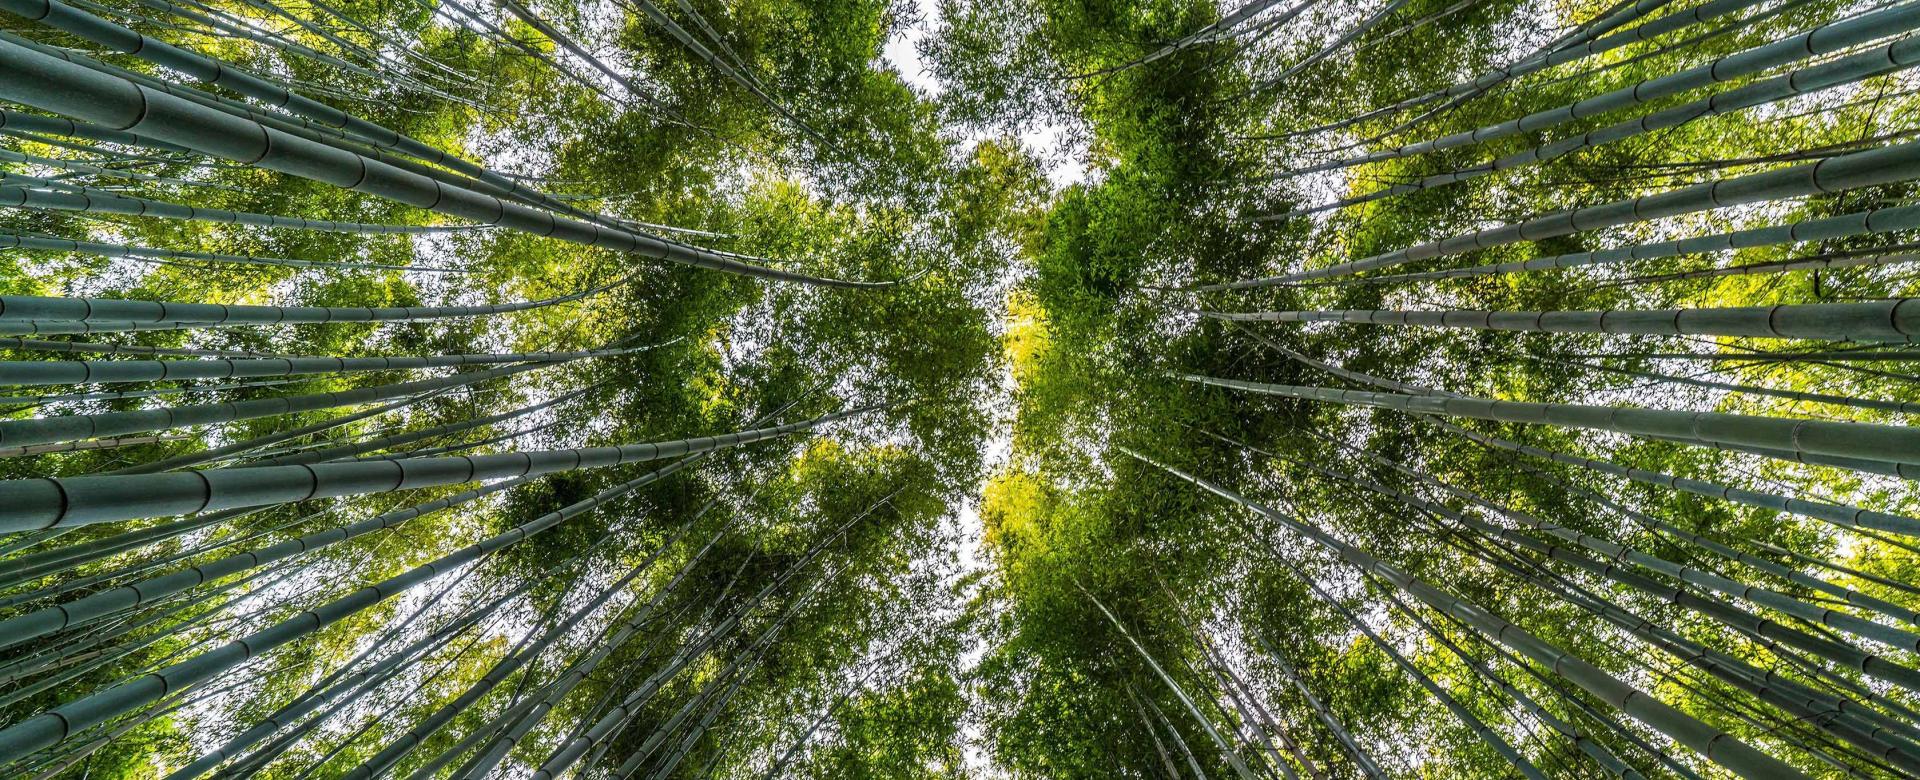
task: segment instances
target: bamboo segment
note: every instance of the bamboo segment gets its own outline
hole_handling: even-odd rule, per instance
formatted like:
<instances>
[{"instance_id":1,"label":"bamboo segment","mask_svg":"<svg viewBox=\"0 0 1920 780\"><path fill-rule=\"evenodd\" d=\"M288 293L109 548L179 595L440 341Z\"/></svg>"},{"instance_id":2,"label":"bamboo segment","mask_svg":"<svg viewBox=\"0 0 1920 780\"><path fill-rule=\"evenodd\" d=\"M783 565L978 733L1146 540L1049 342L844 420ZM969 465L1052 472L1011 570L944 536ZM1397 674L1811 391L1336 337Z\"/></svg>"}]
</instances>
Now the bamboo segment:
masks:
<instances>
[{"instance_id":1,"label":"bamboo segment","mask_svg":"<svg viewBox=\"0 0 1920 780\"><path fill-rule=\"evenodd\" d=\"M1689 715L1671 707L1621 681L1601 669L1546 642L1477 605L1435 587L1315 527L1257 503L1237 493L1124 448L1122 452L1275 521L1335 553L1359 569L1372 572L1435 609L1459 618L1487 637L1551 669L1558 676L1739 775L1752 778L1805 778L1802 772Z\"/></svg>"},{"instance_id":2,"label":"bamboo segment","mask_svg":"<svg viewBox=\"0 0 1920 780\"><path fill-rule=\"evenodd\" d=\"M393 491L605 467L692 454L782 437L869 412L873 407L863 407L802 422L719 435L652 443L441 458L421 458L250 468L231 468L157 474L0 480L0 530L28 530L249 507L328 497Z\"/></svg>"},{"instance_id":3,"label":"bamboo segment","mask_svg":"<svg viewBox=\"0 0 1920 780\"><path fill-rule=\"evenodd\" d=\"M1899 426L1789 419L1707 412L1690 412L1581 405L1501 401L1467 397L1416 396L1251 382L1184 374L1187 381L1262 394L1398 410L1403 412L1602 430L1641 436L1669 436L1706 442L1759 446L1793 451L1901 463L1920 463L1920 430Z\"/></svg>"},{"instance_id":4,"label":"bamboo segment","mask_svg":"<svg viewBox=\"0 0 1920 780\"><path fill-rule=\"evenodd\" d=\"M1920 299L1903 298L1878 302L1652 310L1568 311L1409 311L1363 310L1237 312L1199 311L1201 316L1234 321L1293 322L1332 322L1526 332L1652 335L1695 335L1895 343L1909 343L1920 334Z\"/></svg>"},{"instance_id":5,"label":"bamboo segment","mask_svg":"<svg viewBox=\"0 0 1920 780\"><path fill-rule=\"evenodd\" d=\"M810 276L749 264L715 253L545 212L482 192L457 187L360 154L316 142L100 72L6 41L0 41L0 63L23 75L0 83L0 97L68 116L178 144L209 155L370 194L484 225L494 225L615 251L635 253L692 266L776 280L852 288L885 287L892 283L847 281ZM64 6L44 0L42 14ZM5 0L1 8L23 0Z\"/></svg>"}]
</instances>

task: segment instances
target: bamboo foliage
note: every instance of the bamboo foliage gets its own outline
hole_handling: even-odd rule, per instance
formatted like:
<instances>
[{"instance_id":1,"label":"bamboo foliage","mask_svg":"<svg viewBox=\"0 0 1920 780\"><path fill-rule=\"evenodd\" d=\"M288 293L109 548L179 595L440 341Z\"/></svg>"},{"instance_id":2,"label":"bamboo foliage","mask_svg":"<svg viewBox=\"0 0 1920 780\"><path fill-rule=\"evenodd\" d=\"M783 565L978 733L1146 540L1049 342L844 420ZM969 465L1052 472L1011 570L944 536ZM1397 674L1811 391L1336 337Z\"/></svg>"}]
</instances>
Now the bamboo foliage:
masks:
<instances>
[{"instance_id":1,"label":"bamboo foliage","mask_svg":"<svg viewBox=\"0 0 1920 780\"><path fill-rule=\"evenodd\" d=\"M1628 0L1566 5L1460 2L1099 4L763 2L0 0L0 338L0 547L0 774L10 777L842 777L1786 777L1920 776L1920 528L1914 363L1919 2Z\"/></svg>"}]
</instances>

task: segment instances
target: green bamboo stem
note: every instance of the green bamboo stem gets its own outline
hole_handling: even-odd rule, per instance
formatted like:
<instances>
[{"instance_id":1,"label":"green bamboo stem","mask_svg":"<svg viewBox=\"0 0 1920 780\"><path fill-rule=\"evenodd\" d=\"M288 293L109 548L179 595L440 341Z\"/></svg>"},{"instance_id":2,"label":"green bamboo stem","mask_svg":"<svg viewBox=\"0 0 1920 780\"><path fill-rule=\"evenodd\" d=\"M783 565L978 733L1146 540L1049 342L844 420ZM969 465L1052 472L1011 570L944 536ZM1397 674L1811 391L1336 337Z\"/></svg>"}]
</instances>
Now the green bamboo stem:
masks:
<instances>
[{"instance_id":1,"label":"green bamboo stem","mask_svg":"<svg viewBox=\"0 0 1920 780\"><path fill-rule=\"evenodd\" d=\"M197 207L152 199L129 196L93 188L78 188L73 192L53 192L16 186L0 186L0 207L22 208L45 211L68 211L95 214L115 214L187 221L360 234L423 234L470 230L480 226L433 226L397 225L319 220L213 208Z\"/></svg>"},{"instance_id":2,"label":"green bamboo stem","mask_svg":"<svg viewBox=\"0 0 1920 780\"><path fill-rule=\"evenodd\" d=\"M171 45L55 0L8 0L0 9L46 24L112 50L128 53L215 87L219 87L287 111L310 126L315 126L378 148L395 150L430 164L443 167L475 179L494 191L531 204L556 205L542 193L524 187L516 180L402 134L305 97L235 65Z\"/></svg>"},{"instance_id":3,"label":"green bamboo stem","mask_svg":"<svg viewBox=\"0 0 1920 780\"><path fill-rule=\"evenodd\" d=\"M749 649L751 657L744 667L735 664L732 680L725 691L720 694L696 724L681 740L674 752L652 772L655 777L670 777L702 736L708 732L721 714L727 712L727 706L750 679L750 672L759 668L763 663L775 637L785 626L818 592L822 578L814 587L794 602L756 641L755 646Z\"/></svg>"},{"instance_id":4,"label":"green bamboo stem","mask_svg":"<svg viewBox=\"0 0 1920 780\"><path fill-rule=\"evenodd\" d=\"M159 140L62 117L41 116L12 110L0 109L0 130L51 134L118 144L184 152L189 150L185 147L169 144Z\"/></svg>"},{"instance_id":5,"label":"green bamboo stem","mask_svg":"<svg viewBox=\"0 0 1920 780\"><path fill-rule=\"evenodd\" d=\"M596 642L592 651L570 665L561 675L544 687L540 696L528 699L512 708L411 774L408 780L431 780L448 761L476 745L497 728L500 732L477 756L477 760L457 774L463 777L484 777L577 686L584 681L614 652L625 645L653 618L654 612L729 530L722 528L633 614L612 624L605 637ZM710 502L684 524L681 531L649 557L648 563L666 550L715 504Z\"/></svg>"},{"instance_id":6,"label":"green bamboo stem","mask_svg":"<svg viewBox=\"0 0 1920 780\"><path fill-rule=\"evenodd\" d=\"M0 41L0 62L32 76L0 85L0 97L44 110L170 141L209 155L378 196L485 225L494 225L619 252L629 252L703 268L782 281L850 288L885 287L891 282L858 282L810 276L749 264L713 253L645 235L555 215L479 191L456 187L366 156L287 133L5 41ZM0 9L39 5L41 15L70 7L48 0L0 0ZM198 69L196 61L180 65Z\"/></svg>"},{"instance_id":7,"label":"green bamboo stem","mask_svg":"<svg viewBox=\"0 0 1920 780\"><path fill-rule=\"evenodd\" d=\"M99 401L172 395L257 389L292 384L304 380L288 380L224 383L210 385L156 388L130 391L97 392L52 394L36 396L16 396L0 397L0 404L23 404L22 408L7 410L11 412L22 411L27 408L36 408L58 403Z\"/></svg>"},{"instance_id":8,"label":"green bamboo stem","mask_svg":"<svg viewBox=\"0 0 1920 780\"><path fill-rule=\"evenodd\" d=\"M844 157L849 155L829 137L814 128L790 109L765 91L757 79L747 72L734 68L697 40L694 36L665 14L649 0L625 0L625 4L639 10L654 23L658 24L686 49L753 95L764 104L812 138ZM534 17L514 0L495 0L531 24Z\"/></svg>"},{"instance_id":9,"label":"green bamboo stem","mask_svg":"<svg viewBox=\"0 0 1920 780\"><path fill-rule=\"evenodd\" d=\"M1101 612L1162 682L1166 684L1175 697L1200 725L1238 776L1245 780L1251 780L1254 774L1238 753L1186 692L1104 603L1082 584L1076 580L1074 584Z\"/></svg>"},{"instance_id":10,"label":"green bamboo stem","mask_svg":"<svg viewBox=\"0 0 1920 780\"><path fill-rule=\"evenodd\" d=\"M1299 674L1268 642L1264 636L1255 631L1254 636L1266 654L1280 670L1289 683L1301 696L1313 713L1353 758L1363 777L1373 780L1388 780L1389 776L1372 758L1340 721L1312 691Z\"/></svg>"},{"instance_id":11,"label":"green bamboo stem","mask_svg":"<svg viewBox=\"0 0 1920 780\"><path fill-rule=\"evenodd\" d=\"M343 704L350 703L424 653L446 645L452 638L530 591L542 578L529 578L489 601L464 608L445 624L409 643L362 671L351 671L398 636L399 632L429 611L424 606L387 630L359 653L255 724L167 776L164 780L191 780L202 775L337 699ZM550 575L577 559L573 558L552 566L541 574ZM470 567L448 587L457 584L473 571Z\"/></svg>"},{"instance_id":12,"label":"green bamboo stem","mask_svg":"<svg viewBox=\"0 0 1920 780\"><path fill-rule=\"evenodd\" d=\"M367 403L474 384L543 368L554 364L523 364L420 380L321 393L260 398L225 403L28 419L0 420L0 446L16 446L105 437L201 425L225 423Z\"/></svg>"},{"instance_id":13,"label":"green bamboo stem","mask_svg":"<svg viewBox=\"0 0 1920 780\"><path fill-rule=\"evenodd\" d=\"M1920 537L1920 519L1847 505L1814 501L1678 477L1658 472L1620 466L1607 461L1560 453L1520 444L1471 431L1429 416L1430 421L1450 431L1486 445L1514 451L1670 489L1818 519L1843 528L1893 532ZM1243 327L1248 334L1295 360L1344 378L1409 394L1456 395L1349 370L1304 356Z\"/></svg>"},{"instance_id":14,"label":"green bamboo stem","mask_svg":"<svg viewBox=\"0 0 1920 780\"><path fill-rule=\"evenodd\" d=\"M1853 605L1920 626L1920 612L1811 576L1768 559L1743 552L1714 539L1692 532L1661 519L1623 505L1597 492L1556 479L1556 483L1661 533L1679 538L1722 556L1799 585L1826 593ZM1608 474L1627 476L1636 470L1597 460L1550 451L1484 435L1438 420L1428 420L1443 429L1488 447L1515 452ZM1678 479L1662 474L1640 471L1644 483L1671 486ZM1717 492L1708 486L1696 494L1732 499L1728 494L1733 488L1720 488ZM1841 527L1858 528L1858 523L1836 524ZM1789 511L1773 505L1763 505L1770 509ZM1778 497L1782 503L1798 500Z\"/></svg>"},{"instance_id":15,"label":"green bamboo stem","mask_svg":"<svg viewBox=\"0 0 1920 780\"><path fill-rule=\"evenodd\" d=\"M357 358L297 356L273 358L232 358L209 360L0 361L0 385L27 386L70 385L191 380L218 380L294 376L314 374L378 372L517 363L550 363L629 354L646 348L608 350L582 350L558 352L492 353L416 356L362 357ZM0 317L4 317L5 299L0 296Z\"/></svg>"},{"instance_id":16,"label":"green bamboo stem","mask_svg":"<svg viewBox=\"0 0 1920 780\"><path fill-rule=\"evenodd\" d=\"M1335 277L1527 241L1534 241L1604 228L1734 206L1907 181L1920 176L1920 142L1911 142L1835 156L1827 159L1701 183L1648 195L1561 211L1321 268L1275 276L1192 286L1184 289L1199 292L1259 288ZM1920 18L1920 7L1914 7L1914 15Z\"/></svg>"},{"instance_id":17,"label":"green bamboo stem","mask_svg":"<svg viewBox=\"0 0 1920 780\"><path fill-rule=\"evenodd\" d=\"M282 520L262 528L249 528L243 533L210 540L177 552L168 553L157 558L145 558L121 567L73 578L63 578L58 582L30 591L0 597L0 606L9 608L92 587L101 583L127 579L227 548L242 545L311 522L320 515L304 515Z\"/></svg>"},{"instance_id":18,"label":"green bamboo stem","mask_svg":"<svg viewBox=\"0 0 1920 780\"><path fill-rule=\"evenodd\" d=\"M494 552L517 543L675 471L685 460L625 483L387 579L208 652L127 683L73 701L0 730L0 760L15 760L59 744L77 732L134 710L165 695L205 682L252 658L299 639L443 573L484 559Z\"/></svg>"},{"instance_id":19,"label":"green bamboo stem","mask_svg":"<svg viewBox=\"0 0 1920 780\"><path fill-rule=\"evenodd\" d=\"M401 399L342 416L328 418L314 423L237 441L229 444L99 473L109 475L155 473L220 460L230 456L250 452L276 443L330 430L359 421L416 405L448 391L443 389Z\"/></svg>"},{"instance_id":20,"label":"green bamboo stem","mask_svg":"<svg viewBox=\"0 0 1920 780\"><path fill-rule=\"evenodd\" d=\"M63 546L8 560L0 570L0 587L10 587L80 565L85 561L181 535L222 522L243 518L264 510L264 507L217 512L165 522L83 543ZM66 526L76 530L81 526Z\"/></svg>"},{"instance_id":21,"label":"green bamboo stem","mask_svg":"<svg viewBox=\"0 0 1920 780\"><path fill-rule=\"evenodd\" d=\"M1532 567L1553 578L1554 583L1491 554L1492 545L1472 547L1472 554L1504 571L1568 599L1572 603L1620 627L1644 641L1738 689L1757 696L1824 727L1855 744L1891 746L1885 739L1912 741L1913 726L1891 718L1857 702L1824 694L1783 676L1773 669L1760 670L1737 658L1700 645L1660 623L1650 621L1533 563ZM1875 722L1855 725L1864 719Z\"/></svg>"},{"instance_id":22,"label":"green bamboo stem","mask_svg":"<svg viewBox=\"0 0 1920 780\"><path fill-rule=\"evenodd\" d=\"M1418 396L1272 384L1182 374L1185 381L1268 395L1388 409L1414 413L1609 431L1638 436L1672 436L1702 442L1768 447L1818 455L1832 455L1900 463L1920 460L1920 431L1900 426L1790 419L1708 412L1692 412L1490 400L1463 396L1452 397Z\"/></svg>"},{"instance_id":23,"label":"green bamboo stem","mask_svg":"<svg viewBox=\"0 0 1920 780\"><path fill-rule=\"evenodd\" d=\"M287 357L282 355L245 350L211 349L205 348L176 348L131 344L120 344L67 340L45 340L16 337L0 338L0 350L65 353L131 355L160 355L198 357L243 358Z\"/></svg>"},{"instance_id":24,"label":"green bamboo stem","mask_svg":"<svg viewBox=\"0 0 1920 780\"><path fill-rule=\"evenodd\" d=\"M1799 452L1778 448L1718 442L1701 442L1681 437L1657 436L1653 438L1694 446L1707 446L1723 451L1744 453L1804 464L1827 466L1860 472L1910 479L1920 479L1920 465Z\"/></svg>"},{"instance_id":25,"label":"green bamboo stem","mask_svg":"<svg viewBox=\"0 0 1920 780\"><path fill-rule=\"evenodd\" d=\"M1562 650L1482 608L1435 587L1319 529L1257 503L1230 490L1123 448L1124 453L1279 523L1335 553L1359 569L1373 572L1437 610L1457 616L1486 636L1551 669L1562 678L1740 776L1756 778L1804 778L1805 774L1725 733L1638 690L1589 663Z\"/></svg>"},{"instance_id":26,"label":"green bamboo stem","mask_svg":"<svg viewBox=\"0 0 1920 780\"><path fill-rule=\"evenodd\" d=\"M385 457L424 457L410 452L400 453L396 448L419 441L468 430L522 417L574 400L597 388L593 386L570 392L539 403L490 415L460 420L411 431L387 435L361 442L331 446L304 452L292 453L251 461L245 465L251 467L272 466L322 462L357 456L381 450L394 450L398 454ZM492 443L501 439L495 437L484 443ZM462 444L463 448L477 445Z\"/></svg>"},{"instance_id":27,"label":"green bamboo stem","mask_svg":"<svg viewBox=\"0 0 1920 780\"><path fill-rule=\"evenodd\" d=\"M1920 634L1870 621L1851 614L1812 605L1777 590L1742 583L1705 570L1683 565L1516 510L1500 506L1474 493L1426 475L1388 459L1369 456L1371 460L1459 498L1486 511L1570 543L1608 561L1622 561L1694 586L1737 598L1812 622L1910 651L1920 650ZM1358 484L1412 506L1464 523L1482 532L1528 546L1540 544L1526 536L1355 475L1343 474L1308 464L1310 468L1333 477ZM1602 576L1614 576L1613 566L1607 566ZM1914 617L1913 612L1902 610L1902 619ZM1547 546L1540 546L1540 552L1548 552Z\"/></svg>"},{"instance_id":28,"label":"green bamboo stem","mask_svg":"<svg viewBox=\"0 0 1920 780\"><path fill-rule=\"evenodd\" d=\"M1896 206L1850 213L1832 217L1805 219L1790 223L1711 234L1691 238L1636 244L1616 248L1555 255L1527 260L1441 270L1331 279L1321 283L1339 285L1426 281L1580 267L1590 265L1610 265L1690 254L1719 252L1794 243L1823 241L1920 229L1920 206Z\"/></svg>"},{"instance_id":29,"label":"green bamboo stem","mask_svg":"<svg viewBox=\"0 0 1920 780\"><path fill-rule=\"evenodd\" d=\"M1630 44L1671 31L1665 24L1657 28L1647 26L1672 17L1665 17L1640 27L1652 31L1600 37L1669 4L1673 0L1623 0L1567 34L1536 51L1511 63L1480 74L1471 79L1374 109L1335 122L1278 135L1272 138L1281 139L1329 132L1440 100L1473 97L1503 83L1536 71ZM1722 7L1725 3L1708 3L1695 9L1695 15L1706 9ZM1685 26L1704 18L1694 18L1677 26ZM1739 7L1754 4L1748 1Z\"/></svg>"},{"instance_id":30,"label":"green bamboo stem","mask_svg":"<svg viewBox=\"0 0 1920 780\"><path fill-rule=\"evenodd\" d=\"M1690 583L1706 585L1669 564L1646 565L1645 556L1610 543L1590 544L1587 537L1491 502L1471 492L1440 481L1391 460L1363 452L1367 458L1487 510L1571 540L1603 556L1608 563L1599 563L1579 552L1539 541L1367 479L1298 460L1291 461L1343 484L1357 485L1434 517L1445 518L1485 536L1513 543L1552 559L1568 562L1582 569L1694 611L1742 631L1749 632L1771 647L1774 637L1863 672L1911 689L1920 684L1920 673L1836 641L1828 641L1763 620L1737 608L1697 596L1681 588L1668 587L1648 577L1615 566L1612 562L1624 559ZM1911 743L1920 732L1896 720L1888 719L1856 702L1826 697L1828 711L1839 711L1844 704L1885 726L1906 730L1897 737ZM1895 757L1881 746L1874 748L1879 754L1920 767L1920 743L1913 743ZM1881 728L1866 723L1877 745L1883 737ZM1811 689L1783 682L1799 696L1808 695ZM1242 444L1244 448L1270 456L1274 454ZM1746 592L1733 594L1763 603ZM1770 676L1760 682L1773 682Z\"/></svg>"},{"instance_id":31,"label":"green bamboo stem","mask_svg":"<svg viewBox=\"0 0 1920 780\"><path fill-rule=\"evenodd\" d=\"M1534 780L1546 780L1545 775L1537 767L1463 704L1458 699L1410 661L1363 620L1291 562L1285 562L1320 601L1334 609L1365 636L1370 642L1448 711L1478 738L1524 777Z\"/></svg>"},{"instance_id":32,"label":"green bamboo stem","mask_svg":"<svg viewBox=\"0 0 1920 780\"><path fill-rule=\"evenodd\" d=\"M709 436L650 443L439 458L421 458L250 468L229 468L158 474L0 480L0 528L24 530L241 508L347 495L389 492L486 480L601 468L699 453L787 436L869 412L874 407L862 407L795 423Z\"/></svg>"},{"instance_id":33,"label":"green bamboo stem","mask_svg":"<svg viewBox=\"0 0 1920 780\"><path fill-rule=\"evenodd\" d=\"M1758 395L1801 401L1904 414L1920 413L1920 403L1900 401L1883 401L1830 394L1780 389L1751 385L1722 382L1691 377L1546 358L1535 358L1541 361L1660 382L1686 385L1753 395Z\"/></svg>"},{"instance_id":34,"label":"green bamboo stem","mask_svg":"<svg viewBox=\"0 0 1920 780\"><path fill-rule=\"evenodd\" d=\"M682 646L673 659L633 689L618 703L584 731L560 744L540 765L531 776L533 780L555 780L580 761L587 751L606 742L615 730L623 728L637 712L637 708L694 658L737 627L744 615L820 555L828 544L840 538L856 523L889 502L901 489L896 490L841 526L838 530L820 539L790 567L777 578L767 584L738 609L695 641Z\"/></svg>"},{"instance_id":35,"label":"green bamboo stem","mask_svg":"<svg viewBox=\"0 0 1920 780\"><path fill-rule=\"evenodd\" d=\"M0 162L12 162L59 169L73 174L138 181L153 184L212 189L242 194L252 194L240 188L217 183L145 174L135 171L98 166L78 161L23 153L0 148ZM35 177L23 176L16 174L0 174L9 178L16 177L33 181L45 181Z\"/></svg>"},{"instance_id":36,"label":"green bamboo stem","mask_svg":"<svg viewBox=\"0 0 1920 780\"><path fill-rule=\"evenodd\" d=\"M1824 55L1920 27L1920 5L1908 3L1843 19L1669 75L1647 80L1555 108L1535 112L1520 118L1430 140L1295 170L1293 176L1445 150L1538 130L1619 109L1639 105L1809 58Z\"/></svg>"},{"instance_id":37,"label":"green bamboo stem","mask_svg":"<svg viewBox=\"0 0 1920 780\"><path fill-rule=\"evenodd\" d=\"M31 456L46 454L110 449L150 444L171 442L192 439L196 437L185 434L158 434L152 435L65 442L18 447L0 448L0 458Z\"/></svg>"},{"instance_id":38,"label":"green bamboo stem","mask_svg":"<svg viewBox=\"0 0 1920 780\"><path fill-rule=\"evenodd\" d=\"M479 679L426 715L374 755L362 762L345 777L378 777L408 755L425 740L479 701L527 664L543 654L557 642L626 588L633 580L646 571L658 556L657 552L645 559L569 614L535 636L531 634L523 647L495 661ZM624 490L600 494L596 499L609 500L634 488L623 484Z\"/></svg>"},{"instance_id":39,"label":"green bamboo stem","mask_svg":"<svg viewBox=\"0 0 1920 780\"><path fill-rule=\"evenodd\" d=\"M1670 586L1612 563L1598 561L1579 551L1540 541L1528 536L1366 480L1354 480L1359 484L1417 509L1458 523L1480 534L1529 549L1549 559L1565 562L1580 569L1698 613L1735 629L1771 639L1818 654L1822 657L1910 689L1920 686L1920 673L1882 656L1865 652L1839 641L1820 638L1757 616L1743 609L1694 594L1683 587ZM1920 749L1900 759L1920 768ZM1506 514L1508 510L1496 507L1475 496L1472 500ZM1473 495L1452 488L1456 494Z\"/></svg>"},{"instance_id":40,"label":"green bamboo stem","mask_svg":"<svg viewBox=\"0 0 1920 780\"><path fill-rule=\"evenodd\" d=\"M716 702L681 742L676 752L650 774L659 777L669 777L688 749L749 678L749 673L760 666L774 637L817 596L823 585L838 574L838 570L818 576L804 592L789 600L780 613L744 650L746 661L736 660L730 663L663 727L656 730L613 774L617 777L631 777L641 762L650 756L691 714L695 708L711 701Z\"/></svg>"},{"instance_id":41,"label":"green bamboo stem","mask_svg":"<svg viewBox=\"0 0 1920 780\"><path fill-rule=\"evenodd\" d=\"M1409 0L1389 0L1386 4L1365 18L1344 30L1332 40L1306 57L1284 69L1281 73L1258 81L1248 90L1254 94L1258 94L1279 85L1307 68L1328 58L1351 42L1375 27L1388 17L1406 5ZM1752 0L1737 0L1745 3Z\"/></svg>"},{"instance_id":42,"label":"green bamboo stem","mask_svg":"<svg viewBox=\"0 0 1920 780\"><path fill-rule=\"evenodd\" d=\"M1792 71L1686 103L1537 146L1459 170L1429 176L1314 207L1297 209L1282 215L1282 219L1341 208L1456 183L1503 171L1546 162L1568 155L1712 117L1790 99L1902 70L1920 62L1920 42L1909 37L1835 60Z\"/></svg>"},{"instance_id":43,"label":"green bamboo stem","mask_svg":"<svg viewBox=\"0 0 1920 780\"><path fill-rule=\"evenodd\" d=\"M1620 335L1693 335L1893 343L1909 343L1920 336L1920 299L1903 298L1877 302L1676 309L1559 311L1479 311L1329 310L1323 311L1195 312L1203 317L1245 322L1328 322L1540 333L1570 333Z\"/></svg>"},{"instance_id":44,"label":"green bamboo stem","mask_svg":"<svg viewBox=\"0 0 1920 780\"><path fill-rule=\"evenodd\" d=\"M339 261L310 261L277 257L180 250L39 236L12 232L0 232L0 248L13 248L93 254L112 258L187 260L280 267L316 269L387 270L442 274L467 273L467 269L408 265Z\"/></svg>"},{"instance_id":45,"label":"green bamboo stem","mask_svg":"<svg viewBox=\"0 0 1920 780\"><path fill-rule=\"evenodd\" d=\"M586 299L625 284L634 277L628 274L609 283L558 296L521 302L455 306L367 307L316 307L228 304L101 298L10 295L0 296L0 326L16 326L14 320L154 324L193 323L197 326L218 325L319 324L343 322L392 322L485 316L544 308ZM152 377L136 381L155 381L161 377Z\"/></svg>"},{"instance_id":46,"label":"green bamboo stem","mask_svg":"<svg viewBox=\"0 0 1920 780\"><path fill-rule=\"evenodd\" d=\"M516 477L386 513L352 524L311 533L259 549L234 554L219 559L114 588L71 601L0 620L0 650L103 619L231 575L258 568L401 525L411 519L456 507L476 499L533 482L537 477Z\"/></svg>"}]
</instances>

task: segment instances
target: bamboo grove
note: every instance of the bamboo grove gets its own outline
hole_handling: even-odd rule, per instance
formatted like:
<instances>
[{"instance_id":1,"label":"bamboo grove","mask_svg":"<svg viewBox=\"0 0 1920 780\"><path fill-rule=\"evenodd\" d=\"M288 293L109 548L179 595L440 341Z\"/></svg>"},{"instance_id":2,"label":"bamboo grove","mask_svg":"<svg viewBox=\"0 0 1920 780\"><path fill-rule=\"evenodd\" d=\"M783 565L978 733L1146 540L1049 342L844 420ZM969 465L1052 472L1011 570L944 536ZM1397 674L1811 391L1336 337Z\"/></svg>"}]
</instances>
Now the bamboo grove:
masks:
<instances>
[{"instance_id":1,"label":"bamboo grove","mask_svg":"<svg viewBox=\"0 0 1920 780\"><path fill-rule=\"evenodd\" d=\"M0 591L0 774L25 778L1165 777L1170 778L1920 777L1920 411L1915 231L1920 231L1920 3L1891 0L927 0L0 0Z\"/></svg>"}]
</instances>

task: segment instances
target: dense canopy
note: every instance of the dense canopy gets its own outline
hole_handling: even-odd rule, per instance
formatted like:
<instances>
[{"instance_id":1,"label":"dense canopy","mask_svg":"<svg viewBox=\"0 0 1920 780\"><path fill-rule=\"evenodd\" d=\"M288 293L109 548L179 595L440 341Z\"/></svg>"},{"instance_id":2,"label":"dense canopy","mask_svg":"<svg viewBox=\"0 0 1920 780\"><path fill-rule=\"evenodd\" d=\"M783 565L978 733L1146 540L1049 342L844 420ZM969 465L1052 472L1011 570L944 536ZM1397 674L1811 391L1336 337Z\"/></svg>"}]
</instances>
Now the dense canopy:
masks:
<instances>
[{"instance_id":1,"label":"dense canopy","mask_svg":"<svg viewBox=\"0 0 1920 780\"><path fill-rule=\"evenodd\" d=\"M1404 778L1920 778L1920 362L1920 0L0 0L0 776L26 778Z\"/></svg>"}]
</instances>

